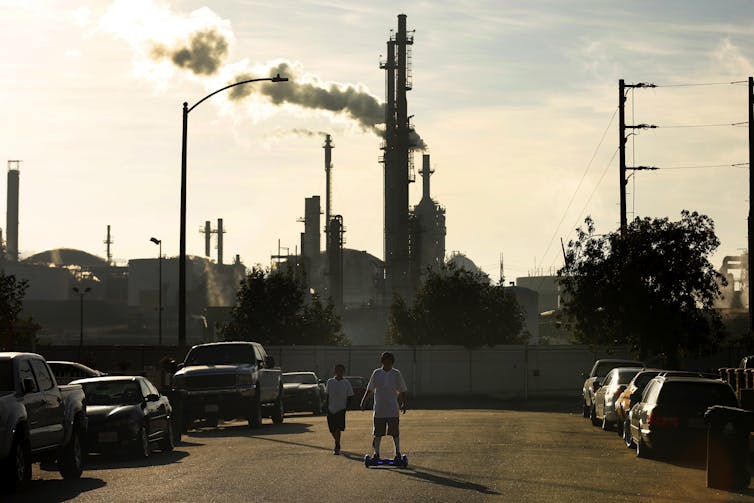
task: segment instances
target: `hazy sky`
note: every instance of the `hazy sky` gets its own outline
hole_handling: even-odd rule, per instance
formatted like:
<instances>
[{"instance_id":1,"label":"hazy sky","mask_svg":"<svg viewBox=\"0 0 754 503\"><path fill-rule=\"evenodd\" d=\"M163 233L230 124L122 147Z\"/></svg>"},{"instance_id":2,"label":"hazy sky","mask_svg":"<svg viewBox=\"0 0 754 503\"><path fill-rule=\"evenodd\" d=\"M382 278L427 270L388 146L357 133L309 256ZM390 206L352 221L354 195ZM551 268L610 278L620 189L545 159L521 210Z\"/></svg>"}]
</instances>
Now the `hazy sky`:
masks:
<instances>
[{"instance_id":1,"label":"hazy sky","mask_svg":"<svg viewBox=\"0 0 754 503\"><path fill-rule=\"evenodd\" d=\"M559 237L572 238L574 225L591 213L600 233L615 229L618 221L618 159L607 165L617 148L617 119L606 129L617 104L617 81L675 84L742 81L754 73L754 9L749 1L491 1L361 2L341 0L309 1L74 1L0 0L0 42L4 48L0 95L0 158L21 160L20 250L23 256L54 247L75 247L103 256L106 225L111 224L117 261L155 255L150 236L162 237L166 254L178 252L181 102L192 103L241 74L261 76L284 60L295 70L295 81L320 87L329 82L358 86L357 92L384 100L384 73L378 65L398 13L407 13L409 28L416 30L413 52L414 89L409 94L409 113L433 155L433 196L447 208L447 250L464 252L496 279L500 252L504 253L508 278L561 264ZM202 222L224 217L226 261L237 252L247 264L268 263L279 239L292 250L298 244L305 197L324 193L322 138L301 131L330 132L334 138L333 212L344 215L347 246L382 256L382 168L378 161L380 140L347 115L286 104L278 107L257 91L240 102L220 94L192 112L189 119L188 252L203 254ZM685 207L713 217L722 244L715 262L746 247L747 169L723 167L640 172L629 184L628 208L638 216L678 216ZM745 84L638 89L627 107L627 121L668 126L734 123L747 120ZM663 128L639 133L627 162L666 168L740 163L748 161L746 127L721 126L700 128ZM192 34L211 31L229 44L217 67L179 68L166 54L185 45ZM421 183L410 187L413 205L420 199ZM605 140L590 161L605 130Z\"/></svg>"}]
</instances>

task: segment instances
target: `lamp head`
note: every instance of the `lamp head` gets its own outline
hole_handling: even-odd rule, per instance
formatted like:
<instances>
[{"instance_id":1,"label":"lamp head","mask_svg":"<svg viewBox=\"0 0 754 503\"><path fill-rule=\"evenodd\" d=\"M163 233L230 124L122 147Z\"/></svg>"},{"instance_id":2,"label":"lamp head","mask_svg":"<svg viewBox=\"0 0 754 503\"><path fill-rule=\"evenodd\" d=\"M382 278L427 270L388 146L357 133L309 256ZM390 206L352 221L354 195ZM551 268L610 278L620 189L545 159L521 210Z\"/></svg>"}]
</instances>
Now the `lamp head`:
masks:
<instances>
[{"instance_id":1,"label":"lamp head","mask_svg":"<svg viewBox=\"0 0 754 503\"><path fill-rule=\"evenodd\" d=\"M151 239L150 237L150 241L157 245L161 244L161 240L160 240L156 238L152 237Z\"/></svg>"},{"instance_id":2,"label":"lamp head","mask_svg":"<svg viewBox=\"0 0 754 503\"><path fill-rule=\"evenodd\" d=\"M289 79L285 77L281 77L279 73L276 76L272 77L271 81L274 82L285 82L289 80Z\"/></svg>"}]
</instances>

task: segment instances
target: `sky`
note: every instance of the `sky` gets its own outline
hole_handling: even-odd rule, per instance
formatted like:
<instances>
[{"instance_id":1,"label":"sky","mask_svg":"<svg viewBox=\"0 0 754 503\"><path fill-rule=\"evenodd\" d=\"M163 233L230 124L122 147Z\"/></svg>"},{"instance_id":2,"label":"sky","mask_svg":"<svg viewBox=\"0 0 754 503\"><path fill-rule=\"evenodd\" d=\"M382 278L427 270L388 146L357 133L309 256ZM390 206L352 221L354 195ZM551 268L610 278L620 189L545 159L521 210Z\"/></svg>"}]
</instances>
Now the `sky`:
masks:
<instances>
[{"instance_id":1,"label":"sky","mask_svg":"<svg viewBox=\"0 0 754 503\"><path fill-rule=\"evenodd\" d=\"M575 238L574 228L589 214L601 233L618 227L617 81L654 83L662 87L630 91L626 108L627 124L652 123L659 128L640 131L627 142L627 164L657 166L660 170L636 172L628 184L628 217L679 217L683 208L712 216L721 244L713 262L746 249L747 176L748 143L746 122L746 78L754 73L754 12L749 1L641 0L632 1L406 1L287 0L161 1L0 0L0 42L4 48L0 95L0 160L21 159L20 246L22 257L56 247L73 247L104 256L106 225L112 226L116 262L157 255L149 237L162 239L165 254L178 254L181 127L181 107L243 76L268 77L272 68L289 70L291 99L274 102L275 89L252 83L240 94L219 93L189 114L187 252L201 256L205 244L199 231L205 220L224 218L226 262L237 253L246 264L268 264L279 243L294 252L303 228L304 197L324 194L322 132L333 135L333 213L344 215L346 246L383 257L383 200L379 140L361 105L384 101L385 74L378 65L401 12L415 32L413 51L413 90L408 93L409 112L432 157L432 196L447 209L447 252L463 252L497 280L502 253L506 278L549 272L563 265L560 242ZM305 98L321 87L351 106L342 111L331 103L305 106ZM182 59L199 33L215 52L208 58ZM420 201L421 183L411 185L411 204ZM1 177L0 201L4 201L6 177Z\"/></svg>"}]
</instances>

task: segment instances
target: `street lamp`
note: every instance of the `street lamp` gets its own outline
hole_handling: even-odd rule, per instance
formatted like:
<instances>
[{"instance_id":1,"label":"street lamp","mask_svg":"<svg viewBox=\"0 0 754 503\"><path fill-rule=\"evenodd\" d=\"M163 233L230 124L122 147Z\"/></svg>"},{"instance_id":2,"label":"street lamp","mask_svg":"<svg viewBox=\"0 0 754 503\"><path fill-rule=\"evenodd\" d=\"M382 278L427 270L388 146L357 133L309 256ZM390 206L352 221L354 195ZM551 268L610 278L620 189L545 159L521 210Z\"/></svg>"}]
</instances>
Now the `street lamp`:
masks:
<instances>
[{"instance_id":1,"label":"street lamp","mask_svg":"<svg viewBox=\"0 0 754 503\"><path fill-rule=\"evenodd\" d=\"M158 265L158 345L162 346L162 253L161 248L162 240L157 239L153 237L149 240L159 246Z\"/></svg>"},{"instance_id":2,"label":"street lamp","mask_svg":"<svg viewBox=\"0 0 754 503\"><path fill-rule=\"evenodd\" d=\"M73 287L72 289L80 298L80 333L78 353L78 360L81 361L83 345L84 316L84 297L87 293L91 291L91 288L89 287L84 288L82 292L78 287Z\"/></svg>"},{"instance_id":3,"label":"street lamp","mask_svg":"<svg viewBox=\"0 0 754 503\"><path fill-rule=\"evenodd\" d=\"M196 102L193 106L189 107L187 102L183 103L181 170L180 215L179 260L178 325L178 344L180 349L185 349L186 343L186 185L187 171L186 167L187 149L187 133L188 113L209 98L221 92L236 86L261 81L284 82L289 80L277 74L275 77L251 79L237 82L224 87L213 92Z\"/></svg>"}]
</instances>

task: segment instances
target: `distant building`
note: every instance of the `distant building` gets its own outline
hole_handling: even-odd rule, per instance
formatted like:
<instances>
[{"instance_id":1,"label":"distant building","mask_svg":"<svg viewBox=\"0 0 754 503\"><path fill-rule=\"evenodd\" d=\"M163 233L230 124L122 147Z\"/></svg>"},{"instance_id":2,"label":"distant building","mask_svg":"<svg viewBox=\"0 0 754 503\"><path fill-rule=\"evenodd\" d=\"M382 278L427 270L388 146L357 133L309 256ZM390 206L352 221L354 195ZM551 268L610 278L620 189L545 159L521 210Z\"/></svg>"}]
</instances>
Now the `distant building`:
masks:
<instances>
[{"instance_id":1,"label":"distant building","mask_svg":"<svg viewBox=\"0 0 754 503\"><path fill-rule=\"evenodd\" d=\"M539 295L536 291L520 286L510 286L505 288L506 293L514 295L524 314L524 325L523 330L527 335L527 342L530 344L539 344L540 323L539 306L538 308Z\"/></svg>"}]
</instances>

